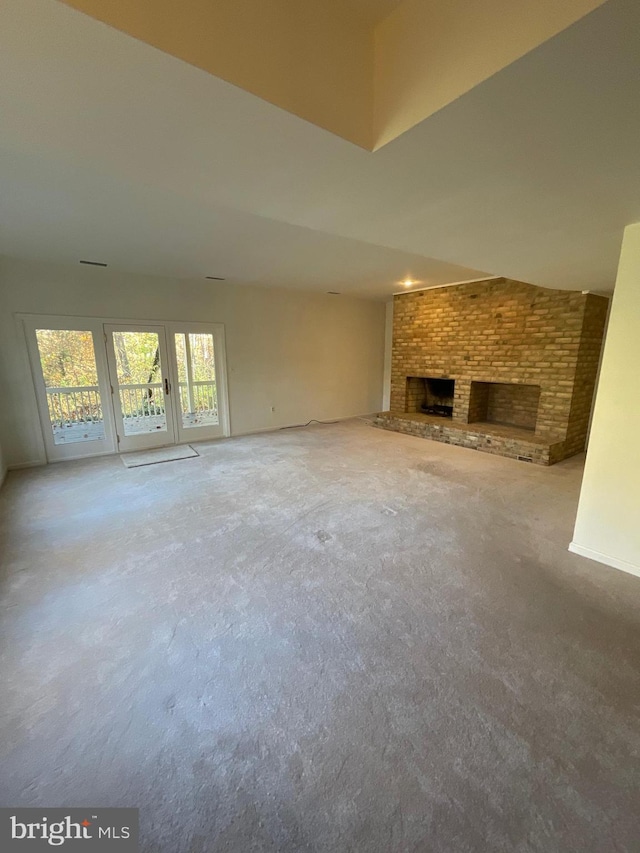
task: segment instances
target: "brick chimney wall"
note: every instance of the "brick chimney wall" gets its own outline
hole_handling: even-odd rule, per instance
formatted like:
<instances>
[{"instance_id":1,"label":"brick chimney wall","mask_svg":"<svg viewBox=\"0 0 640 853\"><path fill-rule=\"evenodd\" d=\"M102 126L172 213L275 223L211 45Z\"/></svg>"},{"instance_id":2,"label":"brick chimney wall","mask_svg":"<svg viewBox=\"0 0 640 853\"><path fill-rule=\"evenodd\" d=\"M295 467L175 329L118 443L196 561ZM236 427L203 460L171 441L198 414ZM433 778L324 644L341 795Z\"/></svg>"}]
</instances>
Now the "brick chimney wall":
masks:
<instances>
[{"instance_id":1,"label":"brick chimney wall","mask_svg":"<svg viewBox=\"0 0 640 853\"><path fill-rule=\"evenodd\" d=\"M584 450L609 300L592 294L547 289L503 278L400 294L394 298L394 316L391 385L391 413L407 412L407 377L438 377L455 379L453 422L464 424L480 420L490 398L491 419L535 429L535 434L555 444L553 462ZM507 388L482 386L471 383L515 383L532 388L520 388L510 395ZM532 414L539 393L537 417Z\"/></svg>"}]
</instances>

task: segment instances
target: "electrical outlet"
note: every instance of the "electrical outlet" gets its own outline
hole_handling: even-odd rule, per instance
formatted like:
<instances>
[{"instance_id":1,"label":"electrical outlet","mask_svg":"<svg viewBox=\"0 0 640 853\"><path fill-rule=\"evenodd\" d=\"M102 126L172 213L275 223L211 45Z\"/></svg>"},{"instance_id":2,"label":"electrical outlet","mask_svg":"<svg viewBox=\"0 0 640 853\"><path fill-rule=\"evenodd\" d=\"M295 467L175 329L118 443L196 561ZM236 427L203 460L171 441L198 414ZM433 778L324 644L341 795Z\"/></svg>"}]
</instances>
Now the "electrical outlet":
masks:
<instances>
[{"instance_id":1,"label":"electrical outlet","mask_svg":"<svg viewBox=\"0 0 640 853\"><path fill-rule=\"evenodd\" d=\"M271 413L274 413L275 411L275 406L271 406Z\"/></svg>"}]
</instances>

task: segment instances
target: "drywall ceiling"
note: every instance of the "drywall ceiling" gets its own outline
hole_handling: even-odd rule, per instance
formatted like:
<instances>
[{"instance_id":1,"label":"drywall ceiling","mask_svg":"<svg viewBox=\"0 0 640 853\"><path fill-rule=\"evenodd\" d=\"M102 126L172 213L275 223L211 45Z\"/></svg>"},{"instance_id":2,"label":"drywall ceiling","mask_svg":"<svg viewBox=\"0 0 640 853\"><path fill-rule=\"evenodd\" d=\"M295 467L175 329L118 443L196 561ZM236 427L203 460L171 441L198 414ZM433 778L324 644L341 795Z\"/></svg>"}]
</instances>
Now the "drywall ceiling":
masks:
<instances>
[{"instance_id":1,"label":"drywall ceiling","mask_svg":"<svg viewBox=\"0 0 640 853\"><path fill-rule=\"evenodd\" d=\"M144 183L135 183L108 173L97 174L80 161L59 157L52 161L13 150L2 157L6 168L0 201L3 222L0 242L5 254L64 262L89 259L132 272L184 278L224 277L230 281L320 291L333 291L366 298L385 298L398 288L398 280L406 276L428 283L475 278L483 273L412 254L258 216L230 207L217 206L200 197L192 197Z\"/></svg>"},{"instance_id":2,"label":"drywall ceiling","mask_svg":"<svg viewBox=\"0 0 640 853\"><path fill-rule=\"evenodd\" d=\"M181 276L226 275L239 282L333 290L381 299L397 290L397 281L408 274L430 285L487 275L501 275L551 287L606 290L612 288L623 226L640 218L640 5L634 0L612 0L375 153L368 152L248 93L51 0L4 0L0 12L0 182L0 253L70 261L89 256L124 269Z\"/></svg>"}]
</instances>

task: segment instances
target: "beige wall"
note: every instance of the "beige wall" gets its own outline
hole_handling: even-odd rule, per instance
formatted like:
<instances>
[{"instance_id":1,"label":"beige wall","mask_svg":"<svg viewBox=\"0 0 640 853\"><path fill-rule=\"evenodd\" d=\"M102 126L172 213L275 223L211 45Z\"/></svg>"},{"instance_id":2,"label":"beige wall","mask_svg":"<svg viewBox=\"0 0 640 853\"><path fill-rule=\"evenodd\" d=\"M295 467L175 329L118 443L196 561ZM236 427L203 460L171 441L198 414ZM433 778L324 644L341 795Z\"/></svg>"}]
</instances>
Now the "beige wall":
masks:
<instances>
[{"instance_id":1,"label":"beige wall","mask_svg":"<svg viewBox=\"0 0 640 853\"><path fill-rule=\"evenodd\" d=\"M0 488L4 481L7 471L7 462L6 455L3 449L2 443L1 428L0 431ZM0 372L1 370L3 357L0 353ZM2 408L0 405L0 419L2 414Z\"/></svg>"},{"instance_id":2,"label":"beige wall","mask_svg":"<svg viewBox=\"0 0 640 853\"><path fill-rule=\"evenodd\" d=\"M394 304L392 299L386 303L385 332L385 344L384 367L382 408L386 411L390 408L391 382L392 360L393 332L393 316Z\"/></svg>"},{"instance_id":3,"label":"beige wall","mask_svg":"<svg viewBox=\"0 0 640 853\"><path fill-rule=\"evenodd\" d=\"M126 319L179 320L225 324L232 434L239 434L319 419L326 420L374 412L380 408L382 397L385 323L385 303L279 289L248 287L227 283L185 281L121 273L107 269L36 263L0 258L0 379L3 389L3 404L0 408L0 438L9 465L36 463L42 459L42 441L22 329L13 316L14 312L109 317Z\"/></svg>"},{"instance_id":4,"label":"beige wall","mask_svg":"<svg viewBox=\"0 0 640 853\"><path fill-rule=\"evenodd\" d=\"M0 447L0 487L4 480L7 471L6 464L3 453L1 444Z\"/></svg>"},{"instance_id":5,"label":"beige wall","mask_svg":"<svg viewBox=\"0 0 640 853\"><path fill-rule=\"evenodd\" d=\"M352 15L340 0L190 0L157 0L142 2L127 0L62 0L67 4L172 55L221 78L363 147L371 147L373 100L373 33L360 16Z\"/></svg>"},{"instance_id":6,"label":"beige wall","mask_svg":"<svg viewBox=\"0 0 640 853\"><path fill-rule=\"evenodd\" d=\"M375 148L384 145L602 4L604 0L484 0L404 0L395 11L378 25L375 31L374 134Z\"/></svg>"},{"instance_id":7,"label":"beige wall","mask_svg":"<svg viewBox=\"0 0 640 853\"><path fill-rule=\"evenodd\" d=\"M595 405L574 535L570 550L615 567L640 575L640 275L640 223L626 229L612 304Z\"/></svg>"}]
</instances>

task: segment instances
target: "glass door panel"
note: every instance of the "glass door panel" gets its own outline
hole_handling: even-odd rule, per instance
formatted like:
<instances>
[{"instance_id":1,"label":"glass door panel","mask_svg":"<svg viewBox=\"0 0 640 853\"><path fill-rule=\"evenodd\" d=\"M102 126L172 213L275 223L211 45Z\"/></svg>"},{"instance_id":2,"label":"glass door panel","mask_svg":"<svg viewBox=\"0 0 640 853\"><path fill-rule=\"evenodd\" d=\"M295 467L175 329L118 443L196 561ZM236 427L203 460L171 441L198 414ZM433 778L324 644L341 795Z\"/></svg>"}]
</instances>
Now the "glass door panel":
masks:
<instances>
[{"instance_id":1,"label":"glass door panel","mask_svg":"<svg viewBox=\"0 0 640 853\"><path fill-rule=\"evenodd\" d=\"M96 328L64 328L62 322L56 327L47 327L34 321L25 322L47 457L51 462L67 458L75 458L109 452L115 449L110 410L105 413L104 405L108 395L108 384L103 350L95 342L101 338Z\"/></svg>"},{"instance_id":2,"label":"glass door panel","mask_svg":"<svg viewBox=\"0 0 640 853\"><path fill-rule=\"evenodd\" d=\"M173 339L175 352L179 394L179 413L178 428L181 441L212 438L223 434L219 412L214 334L208 332L181 332L174 332Z\"/></svg>"},{"instance_id":3,"label":"glass door panel","mask_svg":"<svg viewBox=\"0 0 640 853\"><path fill-rule=\"evenodd\" d=\"M179 382L181 417L182 428L189 429L202 426L217 426L219 422L217 400L213 335L203 333L175 334L175 341Z\"/></svg>"},{"instance_id":4,"label":"glass door panel","mask_svg":"<svg viewBox=\"0 0 640 853\"><path fill-rule=\"evenodd\" d=\"M103 440L105 436L104 422L92 333L90 331L38 329L36 334L47 399L47 406L54 445L58 445L97 440Z\"/></svg>"},{"instance_id":5,"label":"glass door panel","mask_svg":"<svg viewBox=\"0 0 640 853\"><path fill-rule=\"evenodd\" d=\"M161 368L159 336L157 332L113 331L113 338L120 406L123 418L123 429L126 436L168 431Z\"/></svg>"},{"instance_id":6,"label":"glass door panel","mask_svg":"<svg viewBox=\"0 0 640 853\"><path fill-rule=\"evenodd\" d=\"M109 363L112 379L115 417L120 450L125 451L175 443L169 381L168 377L164 327L106 326Z\"/></svg>"}]
</instances>

